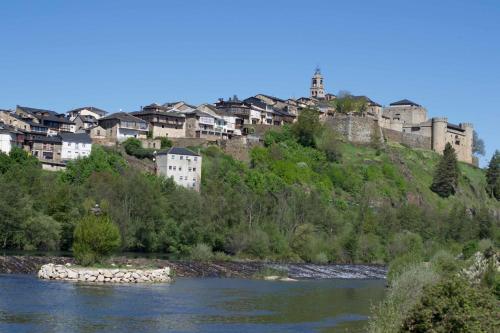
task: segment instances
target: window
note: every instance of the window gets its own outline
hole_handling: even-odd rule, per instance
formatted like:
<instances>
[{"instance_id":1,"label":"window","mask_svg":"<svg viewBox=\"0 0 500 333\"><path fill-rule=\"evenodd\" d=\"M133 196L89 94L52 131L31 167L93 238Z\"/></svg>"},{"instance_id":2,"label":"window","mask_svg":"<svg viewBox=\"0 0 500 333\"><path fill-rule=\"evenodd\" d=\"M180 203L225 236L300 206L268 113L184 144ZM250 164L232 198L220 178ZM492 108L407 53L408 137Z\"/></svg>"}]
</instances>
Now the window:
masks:
<instances>
[{"instance_id":1,"label":"window","mask_svg":"<svg viewBox=\"0 0 500 333\"><path fill-rule=\"evenodd\" d=\"M182 180L183 180L183 176L180 176L179 179Z\"/></svg>"},{"instance_id":2,"label":"window","mask_svg":"<svg viewBox=\"0 0 500 333\"><path fill-rule=\"evenodd\" d=\"M193 172L196 172L196 168L194 166L192 169Z\"/></svg>"},{"instance_id":3,"label":"window","mask_svg":"<svg viewBox=\"0 0 500 333\"><path fill-rule=\"evenodd\" d=\"M172 170L172 166L169 166L169 170Z\"/></svg>"},{"instance_id":4,"label":"window","mask_svg":"<svg viewBox=\"0 0 500 333\"><path fill-rule=\"evenodd\" d=\"M191 172L192 170L192 168L190 166L188 169L188 172Z\"/></svg>"},{"instance_id":5,"label":"window","mask_svg":"<svg viewBox=\"0 0 500 333\"><path fill-rule=\"evenodd\" d=\"M197 157L194 157L194 161L197 161Z\"/></svg>"},{"instance_id":6,"label":"window","mask_svg":"<svg viewBox=\"0 0 500 333\"><path fill-rule=\"evenodd\" d=\"M181 154L180 159L181 160L183 160L183 156Z\"/></svg>"},{"instance_id":7,"label":"window","mask_svg":"<svg viewBox=\"0 0 500 333\"><path fill-rule=\"evenodd\" d=\"M173 166L173 170L175 171L176 170L176 166Z\"/></svg>"},{"instance_id":8,"label":"window","mask_svg":"<svg viewBox=\"0 0 500 333\"><path fill-rule=\"evenodd\" d=\"M171 158L172 160L175 159L175 155L171 155Z\"/></svg>"},{"instance_id":9,"label":"window","mask_svg":"<svg viewBox=\"0 0 500 333\"><path fill-rule=\"evenodd\" d=\"M182 167L179 167L179 171L182 171Z\"/></svg>"},{"instance_id":10,"label":"window","mask_svg":"<svg viewBox=\"0 0 500 333\"><path fill-rule=\"evenodd\" d=\"M193 178L193 182L196 182L196 178L194 176Z\"/></svg>"}]
</instances>

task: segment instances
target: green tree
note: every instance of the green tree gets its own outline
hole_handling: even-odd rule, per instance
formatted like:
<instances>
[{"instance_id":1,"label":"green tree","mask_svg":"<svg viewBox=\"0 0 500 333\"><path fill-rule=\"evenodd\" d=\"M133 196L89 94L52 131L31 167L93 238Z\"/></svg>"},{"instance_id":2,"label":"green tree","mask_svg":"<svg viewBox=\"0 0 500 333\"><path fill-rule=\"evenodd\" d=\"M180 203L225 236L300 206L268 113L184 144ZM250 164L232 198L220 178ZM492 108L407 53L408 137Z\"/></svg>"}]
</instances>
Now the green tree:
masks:
<instances>
[{"instance_id":1,"label":"green tree","mask_svg":"<svg viewBox=\"0 0 500 333\"><path fill-rule=\"evenodd\" d=\"M108 150L101 146L93 145L91 153L89 157L81 158L68 162L66 169L62 176L62 180L75 184L83 184L93 173L100 172L104 172L117 173L125 169L126 163L122 156L121 156L116 152Z\"/></svg>"},{"instance_id":2,"label":"green tree","mask_svg":"<svg viewBox=\"0 0 500 333\"><path fill-rule=\"evenodd\" d=\"M297 122L292 125L292 131L295 136L300 144L307 147L315 147L315 136L318 135L321 129L321 125L319 119L319 115L318 111L310 109L304 109L299 114Z\"/></svg>"},{"instance_id":3,"label":"green tree","mask_svg":"<svg viewBox=\"0 0 500 333\"><path fill-rule=\"evenodd\" d=\"M455 194L458 183L459 171L457 159L455 151L451 144L447 143L440 161L436 168L432 184L430 188L434 192L440 196L445 198Z\"/></svg>"},{"instance_id":4,"label":"green tree","mask_svg":"<svg viewBox=\"0 0 500 333\"><path fill-rule=\"evenodd\" d=\"M485 156L485 145L483 140L479 138L478 134L474 129L473 134L473 145L472 150L473 154Z\"/></svg>"},{"instance_id":5,"label":"green tree","mask_svg":"<svg viewBox=\"0 0 500 333\"><path fill-rule=\"evenodd\" d=\"M356 113L363 112L366 110L368 103L368 99L363 96L353 96L348 92L344 91L339 93L338 97L334 100L332 102L336 112L345 114L352 113Z\"/></svg>"},{"instance_id":6,"label":"green tree","mask_svg":"<svg viewBox=\"0 0 500 333\"><path fill-rule=\"evenodd\" d=\"M500 151L496 150L491 159L488 166L486 173L487 186L487 190L490 195L500 201Z\"/></svg>"},{"instance_id":7,"label":"green tree","mask_svg":"<svg viewBox=\"0 0 500 333\"><path fill-rule=\"evenodd\" d=\"M121 246L121 239L118 227L106 216L100 216L88 215L79 221L75 229L74 236L73 253L78 263L87 266L99 262L109 256Z\"/></svg>"}]
</instances>

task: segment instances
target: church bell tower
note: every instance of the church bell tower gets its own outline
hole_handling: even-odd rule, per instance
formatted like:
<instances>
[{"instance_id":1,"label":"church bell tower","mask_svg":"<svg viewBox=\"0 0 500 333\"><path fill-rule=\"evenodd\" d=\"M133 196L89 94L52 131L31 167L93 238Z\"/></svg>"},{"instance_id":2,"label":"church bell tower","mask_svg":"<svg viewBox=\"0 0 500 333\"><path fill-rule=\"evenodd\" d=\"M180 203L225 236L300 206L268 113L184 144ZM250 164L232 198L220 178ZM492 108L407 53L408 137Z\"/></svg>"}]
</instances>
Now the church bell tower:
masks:
<instances>
[{"instance_id":1,"label":"church bell tower","mask_svg":"<svg viewBox=\"0 0 500 333\"><path fill-rule=\"evenodd\" d=\"M313 98L320 99L324 99L325 97L325 93L323 81L323 77L320 71L320 67L316 68L315 72L312 78L310 92L310 97Z\"/></svg>"}]
</instances>

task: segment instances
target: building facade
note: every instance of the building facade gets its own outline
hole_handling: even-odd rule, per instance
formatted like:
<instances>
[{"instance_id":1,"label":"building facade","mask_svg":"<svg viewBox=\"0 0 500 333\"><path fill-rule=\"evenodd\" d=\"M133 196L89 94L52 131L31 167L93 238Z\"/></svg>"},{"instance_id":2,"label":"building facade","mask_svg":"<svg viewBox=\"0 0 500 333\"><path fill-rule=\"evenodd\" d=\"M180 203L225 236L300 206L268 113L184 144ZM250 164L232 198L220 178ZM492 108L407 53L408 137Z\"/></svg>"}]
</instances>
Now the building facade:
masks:
<instances>
[{"instance_id":1,"label":"building facade","mask_svg":"<svg viewBox=\"0 0 500 333\"><path fill-rule=\"evenodd\" d=\"M184 148L173 147L167 151L158 153L156 157L156 171L157 175L166 177L167 178L172 178L175 183L186 188L195 190L199 192L200 190L201 177L202 157L198 154Z\"/></svg>"},{"instance_id":2,"label":"building facade","mask_svg":"<svg viewBox=\"0 0 500 333\"><path fill-rule=\"evenodd\" d=\"M61 159L63 162L80 158L87 157L90 155L92 146L92 141L90 137L87 133L62 133L58 135L61 137Z\"/></svg>"},{"instance_id":3,"label":"building facade","mask_svg":"<svg viewBox=\"0 0 500 333\"><path fill-rule=\"evenodd\" d=\"M106 131L105 135L106 139L117 142L121 142L129 138L145 139L147 137L148 129L148 124L143 120L127 113L123 112L119 112L99 119L98 122L99 126Z\"/></svg>"}]
</instances>

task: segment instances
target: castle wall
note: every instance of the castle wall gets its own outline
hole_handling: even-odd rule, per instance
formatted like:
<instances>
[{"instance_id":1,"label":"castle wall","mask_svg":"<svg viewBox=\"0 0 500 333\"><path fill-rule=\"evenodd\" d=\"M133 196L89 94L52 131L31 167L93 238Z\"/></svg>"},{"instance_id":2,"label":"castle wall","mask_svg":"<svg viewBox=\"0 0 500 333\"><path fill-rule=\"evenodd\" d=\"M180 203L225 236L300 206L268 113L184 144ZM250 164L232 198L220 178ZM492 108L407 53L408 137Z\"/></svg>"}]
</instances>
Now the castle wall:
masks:
<instances>
[{"instance_id":1,"label":"castle wall","mask_svg":"<svg viewBox=\"0 0 500 333\"><path fill-rule=\"evenodd\" d=\"M431 137L415 134L397 131L391 129L383 128L382 131L386 140L390 142L396 142L414 148L428 149L432 149L432 142Z\"/></svg>"},{"instance_id":2,"label":"castle wall","mask_svg":"<svg viewBox=\"0 0 500 333\"><path fill-rule=\"evenodd\" d=\"M375 129L379 130L378 124L377 120L373 118L353 116L351 115L338 115L338 114L332 117L328 117L324 122L329 125L336 131L344 136L350 141L356 143L370 143L372 139L373 135Z\"/></svg>"}]
</instances>

